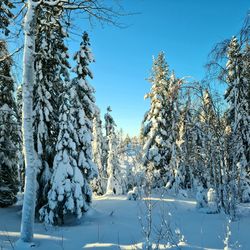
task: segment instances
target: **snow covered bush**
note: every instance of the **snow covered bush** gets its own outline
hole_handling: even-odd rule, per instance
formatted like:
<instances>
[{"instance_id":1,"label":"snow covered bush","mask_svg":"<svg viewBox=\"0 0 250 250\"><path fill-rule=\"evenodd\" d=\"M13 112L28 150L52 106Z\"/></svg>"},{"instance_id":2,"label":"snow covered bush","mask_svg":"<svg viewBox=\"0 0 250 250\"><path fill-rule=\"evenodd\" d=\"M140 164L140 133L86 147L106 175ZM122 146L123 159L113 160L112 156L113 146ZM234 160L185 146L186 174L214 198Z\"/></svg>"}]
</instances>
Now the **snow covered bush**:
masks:
<instances>
[{"instance_id":1,"label":"snow covered bush","mask_svg":"<svg viewBox=\"0 0 250 250\"><path fill-rule=\"evenodd\" d=\"M139 192L138 187L134 187L132 191L131 189L127 194L127 199L130 200L137 200L139 197Z\"/></svg>"},{"instance_id":2,"label":"snow covered bush","mask_svg":"<svg viewBox=\"0 0 250 250\"><path fill-rule=\"evenodd\" d=\"M205 191L203 187L202 186L198 186L197 188L196 199L196 207L197 209L206 208L207 206L207 196Z\"/></svg>"},{"instance_id":3,"label":"snow covered bush","mask_svg":"<svg viewBox=\"0 0 250 250\"><path fill-rule=\"evenodd\" d=\"M208 207L208 213L216 213L218 212L217 195L215 189L211 188L210 188L207 193Z\"/></svg>"}]
</instances>

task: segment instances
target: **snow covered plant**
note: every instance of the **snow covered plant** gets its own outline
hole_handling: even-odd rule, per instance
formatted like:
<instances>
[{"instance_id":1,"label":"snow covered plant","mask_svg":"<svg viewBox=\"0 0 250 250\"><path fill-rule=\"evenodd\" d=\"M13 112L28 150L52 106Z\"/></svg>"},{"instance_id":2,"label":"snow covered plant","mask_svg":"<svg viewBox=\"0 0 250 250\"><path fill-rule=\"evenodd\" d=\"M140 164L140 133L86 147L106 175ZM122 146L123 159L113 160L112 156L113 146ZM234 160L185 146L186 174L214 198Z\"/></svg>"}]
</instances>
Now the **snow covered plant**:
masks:
<instances>
[{"instance_id":1,"label":"snow covered plant","mask_svg":"<svg viewBox=\"0 0 250 250\"><path fill-rule=\"evenodd\" d=\"M139 192L138 187L134 187L132 191L131 189L127 194L127 199L130 200L137 200L139 197Z\"/></svg>"},{"instance_id":2,"label":"snow covered plant","mask_svg":"<svg viewBox=\"0 0 250 250\"><path fill-rule=\"evenodd\" d=\"M4 207L12 205L16 202L16 196L18 189L18 159L19 143L20 139L18 122L17 120L16 105L14 95L14 81L11 75L11 71L12 61L8 56L5 60L0 60L0 207ZM0 58L3 58L8 55L7 46L6 42L4 40L0 40Z\"/></svg>"},{"instance_id":3,"label":"snow covered plant","mask_svg":"<svg viewBox=\"0 0 250 250\"><path fill-rule=\"evenodd\" d=\"M120 195L124 193L124 185L121 174L120 164L118 154L118 143L117 136L115 131L115 127L116 125L110 113L112 111L110 107L108 107L107 110L108 111L105 115L105 119L106 139L107 144L108 142L107 161L107 175L108 177L106 194L111 194Z\"/></svg>"},{"instance_id":4,"label":"snow covered plant","mask_svg":"<svg viewBox=\"0 0 250 250\"><path fill-rule=\"evenodd\" d=\"M231 242L232 240L231 241L232 233L231 228L232 222L230 218L228 218L227 221L226 226L226 230L225 237L223 241L224 245L224 250L232 250L241 249L241 245L237 242L233 243Z\"/></svg>"},{"instance_id":5,"label":"snow covered plant","mask_svg":"<svg viewBox=\"0 0 250 250\"><path fill-rule=\"evenodd\" d=\"M121 177L121 173L118 156L117 149L117 143L116 139L115 134L116 133L112 132L109 137L109 144L108 163L107 168L108 178L107 189L106 193L108 194L112 194L119 195L123 194L123 185Z\"/></svg>"},{"instance_id":6,"label":"snow covered plant","mask_svg":"<svg viewBox=\"0 0 250 250\"><path fill-rule=\"evenodd\" d=\"M196 208L199 209L206 208L207 206L207 196L205 191L203 187L201 185L197 187L196 200Z\"/></svg>"},{"instance_id":7,"label":"snow covered plant","mask_svg":"<svg viewBox=\"0 0 250 250\"><path fill-rule=\"evenodd\" d=\"M138 201L139 214L138 218L141 226L142 234L144 238L143 247L144 250L159 249L165 249L174 246L178 248L179 243L184 242L184 237L181 233L179 229L173 227L175 227L171 222L171 216L172 216L167 207L165 201L163 201L164 193L164 189L162 189L162 193L158 193L157 198L153 198L153 187L152 182L155 178L149 174L147 176L147 186L145 192ZM139 192L140 196L142 194Z\"/></svg>"},{"instance_id":8,"label":"snow covered plant","mask_svg":"<svg viewBox=\"0 0 250 250\"><path fill-rule=\"evenodd\" d=\"M53 173L51 181L51 188L48 194L48 204L43 207L40 211L40 216L46 223L53 224L63 223L63 216L68 213L75 214L79 219L84 211L88 210L91 199L92 192L87 180L78 165L78 156L77 147L79 143L79 140L76 128L74 127L75 119L72 115L72 107L70 103L69 97L66 93L64 102L61 106L59 120L60 130L56 147L56 155L54 160Z\"/></svg>"},{"instance_id":9,"label":"snow covered plant","mask_svg":"<svg viewBox=\"0 0 250 250\"><path fill-rule=\"evenodd\" d=\"M218 213L219 209L218 211L217 199L217 195L215 189L211 188L208 191L207 195L208 205L208 213Z\"/></svg>"}]
</instances>

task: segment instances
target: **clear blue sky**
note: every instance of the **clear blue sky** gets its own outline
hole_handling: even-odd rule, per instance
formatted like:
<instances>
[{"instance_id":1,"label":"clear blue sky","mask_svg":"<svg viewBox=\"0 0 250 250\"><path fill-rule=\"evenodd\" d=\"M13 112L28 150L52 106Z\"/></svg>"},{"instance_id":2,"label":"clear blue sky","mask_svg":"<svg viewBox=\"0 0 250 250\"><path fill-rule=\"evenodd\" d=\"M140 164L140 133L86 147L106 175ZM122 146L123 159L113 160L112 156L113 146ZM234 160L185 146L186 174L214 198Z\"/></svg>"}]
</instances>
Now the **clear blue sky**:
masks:
<instances>
[{"instance_id":1,"label":"clear blue sky","mask_svg":"<svg viewBox=\"0 0 250 250\"><path fill-rule=\"evenodd\" d=\"M171 69L175 70L177 76L192 76L196 79L202 79L205 73L204 65L207 61L207 56L211 49L217 42L230 37L238 32L242 24L250 5L249 0L123 0L121 2L127 12L140 12L140 14L126 17L120 20L130 27L123 29L110 26L89 28L84 21L78 21L79 27L88 31L90 36L93 51L96 61L91 67L94 74L94 80L90 82L96 88L96 97L97 103L101 109L102 115L106 112L106 108L109 104L113 110L112 114L119 127L131 135L135 135L139 133L140 126L144 113L149 107L149 102L144 100L144 95L150 90L150 84L144 79L149 76L152 64L152 55L157 55L161 50L165 51L167 61ZM69 42L71 52L78 49L78 42L75 38Z\"/></svg>"}]
</instances>

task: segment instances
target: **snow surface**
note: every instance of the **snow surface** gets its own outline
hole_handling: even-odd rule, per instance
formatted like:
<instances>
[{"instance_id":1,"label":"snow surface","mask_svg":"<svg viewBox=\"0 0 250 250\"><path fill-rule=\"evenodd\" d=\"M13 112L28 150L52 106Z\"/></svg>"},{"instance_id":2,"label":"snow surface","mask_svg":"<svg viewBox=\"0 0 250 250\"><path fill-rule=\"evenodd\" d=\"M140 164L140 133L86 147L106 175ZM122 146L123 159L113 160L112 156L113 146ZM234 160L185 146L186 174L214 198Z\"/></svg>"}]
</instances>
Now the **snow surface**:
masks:
<instances>
[{"instance_id":1,"label":"snow surface","mask_svg":"<svg viewBox=\"0 0 250 250\"><path fill-rule=\"evenodd\" d=\"M42 249L51 250L63 249L67 250L84 249L141 249L142 245L145 240L142 233L142 228L139 222L138 216L145 216L139 212L143 205L143 201L133 201L127 200L126 196L106 196L94 197L92 208L79 220L68 218L65 222L68 226L58 227L52 227L36 222L34 228L35 236L33 249ZM179 246L179 249L208 249L212 250L219 249L223 249L224 245L223 243L227 229L227 217L223 214L208 214L199 212L196 208L196 203L193 199L181 198L176 199L174 196L167 195L160 199L155 194L152 199L157 204L154 207L153 223L158 226L160 222L157 216L164 204L166 214L171 213L170 217L172 228L181 232L185 238L185 243ZM17 205L7 208L0 208L0 249L23 249L22 244L17 247L14 245L20 235L21 209L21 205ZM249 231L250 219L250 204L243 204L240 210L241 212L240 219L230 225L232 233L230 241L237 246L241 245L241 247L231 249L241 249L246 250L250 249L250 235ZM160 249L167 249L163 247Z\"/></svg>"}]
</instances>

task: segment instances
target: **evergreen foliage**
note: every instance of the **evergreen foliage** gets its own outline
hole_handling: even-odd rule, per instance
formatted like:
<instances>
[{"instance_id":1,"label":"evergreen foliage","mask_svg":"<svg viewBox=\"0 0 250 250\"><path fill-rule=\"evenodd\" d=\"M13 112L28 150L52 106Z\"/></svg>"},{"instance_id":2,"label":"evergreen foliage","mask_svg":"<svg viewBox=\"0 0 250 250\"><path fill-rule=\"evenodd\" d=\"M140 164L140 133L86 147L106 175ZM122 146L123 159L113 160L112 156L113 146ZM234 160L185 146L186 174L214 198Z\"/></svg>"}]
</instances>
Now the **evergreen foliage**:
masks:
<instances>
[{"instance_id":1,"label":"evergreen foliage","mask_svg":"<svg viewBox=\"0 0 250 250\"><path fill-rule=\"evenodd\" d=\"M69 81L68 71L69 65L67 61L68 57L67 53L67 49L64 44L64 40L67 35L62 26L61 19L62 11L60 8L41 5L38 10L38 20L36 42L36 50L37 54L35 62L36 78L36 82L34 88L34 100L33 104L34 108L34 119L33 123L35 148L40 162L40 167L37 179L38 181L38 191L36 208L37 212L47 201L47 194L49 187L49 183L51 176L53 164L53 160L55 153L55 146L59 131L58 120L60 97L63 91L63 87L64 83Z\"/></svg>"},{"instance_id":2,"label":"evergreen foliage","mask_svg":"<svg viewBox=\"0 0 250 250\"><path fill-rule=\"evenodd\" d=\"M16 104L14 96L14 81L12 77L11 72L12 61L10 57L8 57L7 45L5 41L0 40L0 58L6 57L6 59L0 62L0 207L10 206L16 202L16 196L18 189L18 163L19 143L20 135L18 132L20 127L18 123L16 110Z\"/></svg>"}]
</instances>

